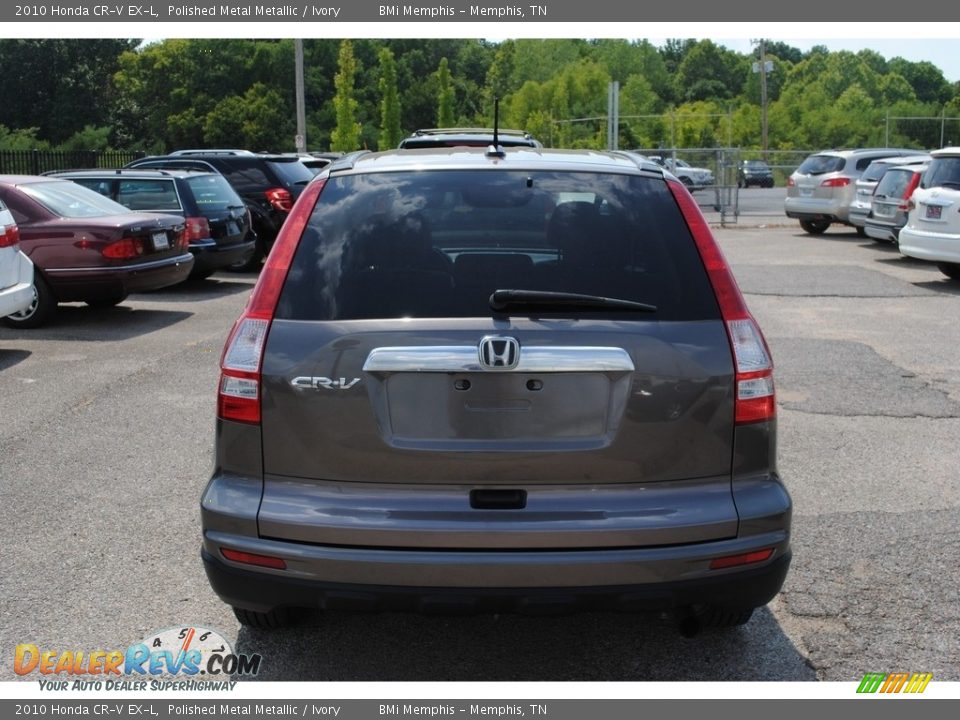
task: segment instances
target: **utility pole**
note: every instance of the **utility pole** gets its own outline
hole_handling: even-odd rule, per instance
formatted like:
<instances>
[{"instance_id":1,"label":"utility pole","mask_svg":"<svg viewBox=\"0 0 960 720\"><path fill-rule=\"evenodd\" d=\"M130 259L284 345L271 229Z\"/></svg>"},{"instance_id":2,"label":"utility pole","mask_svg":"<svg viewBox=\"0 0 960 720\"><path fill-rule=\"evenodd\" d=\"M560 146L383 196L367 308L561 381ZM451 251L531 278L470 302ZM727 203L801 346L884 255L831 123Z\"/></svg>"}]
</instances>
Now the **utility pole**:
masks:
<instances>
[{"instance_id":1,"label":"utility pole","mask_svg":"<svg viewBox=\"0 0 960 720\"><path fill-rule=\"evenodd\" d=\"M306 154L305 107L303 45L303 40L298 38L294 40L295 52L295 83L296 105L296 135L295 142L297 153Z\"/></svg>"},{"instance_id":2,"label":"utility pole","mask_svg":"<svg viewBox=\"0 0 960 720\"><path fill-rule=\"evenodd\" d=\"M763 157L766 161L768 146L767 96L766 68L765 49L765 39L760 39L760 78L761 100L762 149Z\"/></svg>"}]
</instances>

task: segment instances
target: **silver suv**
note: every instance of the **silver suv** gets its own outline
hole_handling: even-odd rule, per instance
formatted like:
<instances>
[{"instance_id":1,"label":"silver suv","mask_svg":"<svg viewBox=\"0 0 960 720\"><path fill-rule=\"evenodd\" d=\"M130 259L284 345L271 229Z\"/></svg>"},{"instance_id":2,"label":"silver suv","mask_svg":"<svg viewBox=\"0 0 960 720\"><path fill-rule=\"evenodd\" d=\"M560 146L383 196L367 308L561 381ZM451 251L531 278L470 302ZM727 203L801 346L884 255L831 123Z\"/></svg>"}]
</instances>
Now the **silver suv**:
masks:
<instances>
[{"instance_id":1,"label":"silver suv","mask_svg":"<svg viewBox=\"0 0 960 720\"><path fill-rule=\"evenodd\" d=\"M770 353L698 206L681 182L650 161L588 151L472 149L354 154L331 164L308 186L294 208L221 357L214 472L202 496L202 556L211 585L244 624L271 629L286 621L290 607L531 612L568 608L677 611L685 624L741 625L781 588L790 560L791 500L776 470L776 409Z\"/></svg>"},{"instance_id":2,"label":"silver suv","mask_svg":"<svg viewBox=\"0 0 960 720\"><path fill-rule=\"evenodd\" d=\"M922 151L891 148L848 150L827 150L808 156L788 180L785 212L787 217L798 219L803 230L810 234L819 235L826 231L832 223L850 224L849 209L855 197L856 181L873 161L880 158L914 155Z\"/></svg>"}]
</instances>

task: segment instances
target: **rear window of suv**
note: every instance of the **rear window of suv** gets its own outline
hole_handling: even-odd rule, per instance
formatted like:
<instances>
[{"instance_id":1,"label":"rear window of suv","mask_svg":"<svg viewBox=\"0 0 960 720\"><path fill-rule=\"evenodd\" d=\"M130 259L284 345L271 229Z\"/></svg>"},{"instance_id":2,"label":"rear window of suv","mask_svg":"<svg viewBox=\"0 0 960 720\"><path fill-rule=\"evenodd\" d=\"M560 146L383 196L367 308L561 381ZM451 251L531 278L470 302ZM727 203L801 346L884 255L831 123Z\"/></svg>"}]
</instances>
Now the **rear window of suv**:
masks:
<instances>
[{"instance_id":1,"label":"rear window of suv","mask_svg":"<svg viewBox=\"0 0 960 720\"><path fill-rule=\"evenodd\" d=\"M939 157L933 159L924 175L921 185L923 188L944 187L955 189L960 189L960 157Z\"/></svg>"},{"instance_id":2,"label":"rear window of suv","mask_svg":"<svg viewBox=\"0 0 960 720\"><path fill-rule=\"evenodd\" d=\"M907 169L897 169L895 168L888 171L879 182L875 191L875 195L879 197L884 196L892 198L903 198L908 187L913 178L915 171Z\"/></svg>"},{"instance_id":3,"label":"rear window of suv","mask_svg":"<svg viewBox=\"0 0 960 720\"><path fill-rule=\"evenodd\" d=\"M277 318L300 320L336 320L410 317L431 318L492 316L488 298L497 289L567 292L615 298L656 305L656 313L643 313L643 319L673 320L718 319L717 303L692 237L666 184L662 180L626 174L573 172L449 171L375 173L332 177L326 183L294 257L277 310ZM576 311L578 317L632 318L636 311ZM523 314L548 316L555 313L540 308Z\"/></svg>"},{"instance_id":4,"label":"rear window of suv","mask_svg":"<svg viewBox=\"0 0 960 720\"><path fill-rule=\"evenodd\" d=\"M798 167L797 172L801 174L816 175L842 171L845 165L845 158L833 155L812 155L805 159L802 164Z\"/></svg>"}]
</instances>

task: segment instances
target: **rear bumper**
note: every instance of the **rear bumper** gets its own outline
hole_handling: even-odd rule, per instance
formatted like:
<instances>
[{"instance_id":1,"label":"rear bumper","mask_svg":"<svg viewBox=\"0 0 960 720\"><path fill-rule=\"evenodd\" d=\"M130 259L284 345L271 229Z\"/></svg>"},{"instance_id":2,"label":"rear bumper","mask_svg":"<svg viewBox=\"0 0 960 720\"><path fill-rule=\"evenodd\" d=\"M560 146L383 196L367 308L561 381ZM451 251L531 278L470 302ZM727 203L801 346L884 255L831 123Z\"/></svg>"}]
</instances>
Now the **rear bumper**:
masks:
<instances>
[{"instance_id":1,"label":"rear bumper","mask_svg":"<svg viewBox=\"0 0 960 720\"><path fill-rule=\"evenodd\" d=\"M939 233L919 230L904 226L899 233L899 244L901 254L919 259L937 262L960 263L960 234L952 233Z\"/></svg>"},{"instance_id":2,"label":"rear bumper","mask_svg":"<svg viewBox=\"0 0 960 720\"><path fill-rule=\"evenodd\" d=\"M848 219L849 203L838 202L834 200L813 198L789 197L785 198L785 212L786 216L793 219L814 221L819 220L847 223Z\"/></svg>"},{"instance_id":3,"label":"rear bumper","mask_svg":"<svg viewBox=\"0 0 960 720\"><path fill-rule=\"evenodd\" d=\"M704 604L738 608L759 607L770 601L782 587L791 559L790 549L786 547L765 564L680 580L636 582L628 584L571 586L556 584L534 584L547 566L543 557L532 563L525 553L492 561L499 566L509 563L521 571L528 584L516 586L446 586L429 584L431 574L443 567L444 574L459 567L460 573L482 580L490 554L436 558L445 553L418 553L419 571L409 578L423 584L390 584L391 572L383 578L372 573L370 583L342 583L302 577L285 577L276 572L260 572L243 569L216 557L204 548L201 553L208 579L220 599L233 606L266 613L275 607L297 607L375 611L392 610L419 612L524 612L592 610L639 611L666 610ZM641 551L623 550L589 554L596 563L599 554L617 563L640 564ZM571 553L551 553L554 571L563 571ZM325 549L329 552L352 555L351 563L361 556L378 552L346 549ZM548 572L546 580L554 579L557 572Z\"/></svg>"},{"instance_id":4,"label":"rear bumper","mask_svg":"<svg viewBox=\"0 0 960 720\"><path fill-rule=\"evenodd\" d=\"M255 251L256 243L255 238L245 242L224 246L218 245L214 240L198 243L191 243L189 249L194 258L193 272L197 273L218 270L249 259Z\"/></svg>"},{"instance_id":5,"label":"rear bumper","mask_svg":"<svg viewBox=\"0 0 960 720\"><path fill-rule=\"evenodd\" d=\"M8 315L22 311L29 307L33 300L34 294L33 282L34 270L32 262L21 252L17 251L12 276L13 283L7 287L0 287L0 318Z\"/></svg>"},{"instance_id":6,"label":"rear bumper","mask_svg":"<svg viewBox=\"0 0 960 720\"><path fill-rule=\"evenodd\" d=\"M113 296L121 293L154 290L176 284L186 279L194 264L193 256L188 253L165 259L121 266L81 268L52 268L45 271L59 301L87 300L103 296Z\"/></svg>"}]
</instances>

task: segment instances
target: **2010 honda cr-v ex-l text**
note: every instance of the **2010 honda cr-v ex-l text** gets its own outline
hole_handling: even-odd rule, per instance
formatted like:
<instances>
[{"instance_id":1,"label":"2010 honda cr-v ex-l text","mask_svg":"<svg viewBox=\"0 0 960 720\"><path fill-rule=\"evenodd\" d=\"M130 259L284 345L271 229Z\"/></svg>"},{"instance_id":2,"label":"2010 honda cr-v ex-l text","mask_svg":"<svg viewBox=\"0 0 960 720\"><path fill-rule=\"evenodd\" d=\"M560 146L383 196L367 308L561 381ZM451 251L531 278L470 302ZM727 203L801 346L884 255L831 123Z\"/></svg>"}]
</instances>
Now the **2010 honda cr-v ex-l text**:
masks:
<instances>
[{"instance_id":1,"label":"2010 honda cr-v ex-l text","mask_svg":"<svg viewBox=\"0 0 960 720\"><path fill-rule=\"evenodd\" d=\"M706 222L686 188L651 161L615 153L489 147L355 153L331 164L308 186L292 211L221 357L215 469L202 497L202 556L212 587L246 625L279 626L294 607L498 612L566 609L672 610L701 624L740 625L778 593L790 563L791 500L776 470L776 413L771 355Z\"/></svg>"}]
</instances>

